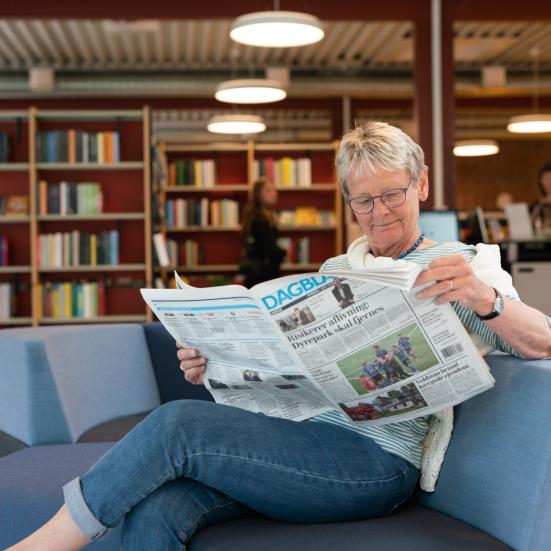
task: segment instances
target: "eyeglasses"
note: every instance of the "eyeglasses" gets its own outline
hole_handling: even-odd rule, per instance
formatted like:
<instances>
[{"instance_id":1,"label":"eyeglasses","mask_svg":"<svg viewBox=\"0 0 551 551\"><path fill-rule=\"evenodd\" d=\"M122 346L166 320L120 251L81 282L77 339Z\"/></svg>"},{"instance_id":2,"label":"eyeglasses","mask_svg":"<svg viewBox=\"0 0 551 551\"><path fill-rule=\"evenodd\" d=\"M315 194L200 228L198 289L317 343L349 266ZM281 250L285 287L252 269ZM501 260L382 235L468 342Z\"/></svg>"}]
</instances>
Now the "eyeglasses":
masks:
<instances>
[{"instance_id":1,"label":"eyeglasses","mask_svg":"<svg viewBox=\"0 0 551 551\"><path fill-rule=\"evenodd\" d=\"M356 197L347 200L348 204L355 213L364 214L370 213L374 207L375 199L379 198L384 205L390 208L395 208L400 206L405 202L408 190L411 185L411 179L407 187L388 190L380 195L376 196Z\"/></svg>"}]
</instances>

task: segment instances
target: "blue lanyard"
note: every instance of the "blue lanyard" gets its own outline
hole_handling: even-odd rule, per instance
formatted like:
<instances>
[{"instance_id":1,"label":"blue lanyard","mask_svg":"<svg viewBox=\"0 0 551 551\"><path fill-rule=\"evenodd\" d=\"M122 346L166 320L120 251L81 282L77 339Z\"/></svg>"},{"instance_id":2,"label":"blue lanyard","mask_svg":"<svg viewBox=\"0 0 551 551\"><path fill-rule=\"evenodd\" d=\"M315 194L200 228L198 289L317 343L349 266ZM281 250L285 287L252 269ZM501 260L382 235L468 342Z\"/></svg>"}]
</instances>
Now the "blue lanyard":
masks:
<instances>
[{"instance_id":1,"label":"blue lanyard","mask_svg":"<svg viewBox=\"0 0 551 551\"><path fill-rule=\"evenodd\" d=\"M423 241L425 237L425 233L421 233L421 234L414 244L406 251L405 252L400 254L395 260L399 260L405 257L411 253L419 247L419 246Z\"/></svg>"}]
</instances>

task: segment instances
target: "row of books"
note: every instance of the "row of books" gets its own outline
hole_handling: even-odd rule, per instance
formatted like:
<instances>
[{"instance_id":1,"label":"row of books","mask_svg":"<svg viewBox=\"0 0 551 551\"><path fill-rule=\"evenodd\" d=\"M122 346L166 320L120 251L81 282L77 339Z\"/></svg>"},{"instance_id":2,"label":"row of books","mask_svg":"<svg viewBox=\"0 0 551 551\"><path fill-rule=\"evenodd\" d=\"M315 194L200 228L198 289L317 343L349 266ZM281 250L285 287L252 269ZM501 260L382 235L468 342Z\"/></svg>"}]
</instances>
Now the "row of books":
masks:
<instances>
[{"instance_id":1,"label":"row of books","mask_svg":"<svg viewBox=\"0 0 551 551\"><path fill-rule=\"evenodd\" d=\"M29 214L29 197L25 195L11 195L7 196L0 196L0 215L9 216L24 216Z\"/></svg>"},{"instance_id":2,"label":"row of books","mask_svg":"<svg viewBox=\"0 0 551 551\"><path fill-rule=\"evenodd\" d=\"M38 211L39 215L56 214L66 215L73 214L94 214L101 213L103 209L103 196L100 184L95 182L69 182L49 183L43 180L39 182L39 190L38 194L39 198Z\"/></svg>"},{"instance_id":3,"label":"row of books","mask_svg":"<svg viewBox=\"0 0 551 551\"><path fill-rule=\"evenodd\" d=\"M306 225L324 227L330 227L335 225L335 214L333 210L321 209L319 210L314 207L298 207L294 209L279 210L278 214L278 221L281 226L304 226Z\"/></svg>"},{"instance_id":4,"label":"row of books","mask_svg":"<svg viewBox=\"0 0 551 551\"><path fill-rule=\"evenodd\" d=\"M60 232L38 235L38 265L42 267L64 267L110 265L115 265L119 263L119 230L110 230L98 234L82 232L75 230L70 232Z\"/></svg>"},{"instance_id":5,"label":"row of books","mask_svg":"<svg viewBox=\"0 0 551 551\"><path fill-rule=\"evenodd\" d=\"M168 200L166 204L166 225L170 227L182 228L189 226L199 226L203 227L216 226L230 227L239 225L239 202L231 199L210 200L206 197L198 200L178 198L180 199Z\"/></svg>"},{"instance_id":6,"label":"row of books","mask_svg":"<svg viewBox=\"0 0 551 551\"><path fill-rule=\"evenodd\" d=\"M280 159L267 158L255 160L253 167L253 179L256 181L261 178L265 178L271 181L278 187L307 187L312 185L311 158L301 158L295 159L288 157L284 157Z\"/></svg>"},{"instance_id":7,"label":"row of books","mask_svg":"<svg viewBox=\"0 0 551 551\"><path fill-rule=\"evenodd\" d=\"M282 248L286 250L286 256L283 262L296 264L297 263L301 264L310 262L310 239L307 237L294 238L288 237L280 237L278 240L278 245Z\"/></svg>"},{"instance_id":8,"label":"row of books","mask_svg":"<svg viewBox=\"0 0 551 551\"><path fill-rule=\"evenodd\" d=\"M204 264L205 260L205 249L203 244L191 239L187 239L184 241L179 241L172 239L166 239L162 233L156 233L153 237L154 247L158 263L162 267L173 267L178 266L195 267Z\"/></svg>"},{"instance_id":9,"label":"row of books","mask_svg":"<svg viewBox=\"0 0 551 551\"><path fill-rule=\"evenodd\" d=\"M214 159L178 159L173 161L169 165L168 175L169 177L168 182L169 186L192 186L202 188L211 188L215 186L216 182L216 165Z\"/></svg>"},{"instance_id":10,"label":"row of books","mask_svg":"<svg viewBox=\"0 0 551 551\"><path fill-rule=\"evenodd\" d=\"M41 131L37 135L37 158L39 162L96 163L100 164L111 163L120 161L120 137L117 131L90 132L79 130L71 129L66 130Z\"/></svg>"},{"instance_id":11,"label":"row of books","mask_svg":"<svg viewBox=\"0 0 551 551\"><path fill-rule=\"evenodd\" d=\"M88 318L105 315L106 311L105 289L105 285L103 281L97 282L65 282L57 283L47 282L42 285L42 316L62 319L79 318Z\"/></svg>"},{"instance_id":12,"label":"row of books","mask_svg":"<svg viewBox=\"0 0 551 551\"><path fill-rule=\"evenodd\" d=\"M5 282L0 282L0 320L10 318L13 314L13 291L11 283Z\"/></svg>"},{"instance_id":13,"label":"row of books","mask_svg":"<svg viewBox=\"0 0 551 551\"><path fill-rule=\"evenodd\" d=\"M5 236L0 236L0 266L8 266L9 264L9 260L8 253L9 249L8 238Z\"/></svg>"},{"instance_id":14,"label":"row of books","mask_svg":"<svg viewBox=\"0 0 551 551\"><path fill-rule=\"evenodd\" d=\"M9 133L7 132L0 132L0 163L5 163L9 161L10 150Z\"/></svg>"},{"instance_id":15,"label":"row of books","mask_svg":"<svg viewBox=\"0 0 551 551\"><path fill-rule=\"evenodd\" d=\"M169 239L167 242L167 247L170 265L175 266L195 267L204 264L204 244L199 244L196 240L187 239L183 242L179 242L175 240Z\"/></svg>"}]
</instances>

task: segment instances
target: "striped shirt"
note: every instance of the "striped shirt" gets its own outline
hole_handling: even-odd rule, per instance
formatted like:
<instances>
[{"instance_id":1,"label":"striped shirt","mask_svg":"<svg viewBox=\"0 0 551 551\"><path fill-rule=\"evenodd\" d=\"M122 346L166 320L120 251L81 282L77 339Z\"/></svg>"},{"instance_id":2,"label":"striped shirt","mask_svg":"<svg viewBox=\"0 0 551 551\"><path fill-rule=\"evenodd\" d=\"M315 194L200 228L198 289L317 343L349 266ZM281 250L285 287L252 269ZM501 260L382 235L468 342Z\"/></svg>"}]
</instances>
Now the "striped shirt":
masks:
<instances>
[{"instance_id":1,"label":"striped shirt","mask_svg":"<svg viewBox=\"0 0 551 551\"><path fill-rule=\"evenodd\" d=\"M316 421L333 423L366 436L373 440L385 450L401 457L420 469L423 444L429 426L430 416L383 425L364 428L351 425L343 413L338 410L334 410L311 418L310 421ZM452 306L460 320L467 330L476 334L488 345L494 349L518 356L521 356L499 337L471 310L453 301ZM457 242L447 242L438 244L422 249L414 251L407 256L407 260L425 266L437 258L454 254L462 254L470 263L476 255L476 247ZM346 254L326 260L319 271L341 271L353 269ZM507 296L513 300L519 300L517 296Z\"/></svg>"}]
</instances>

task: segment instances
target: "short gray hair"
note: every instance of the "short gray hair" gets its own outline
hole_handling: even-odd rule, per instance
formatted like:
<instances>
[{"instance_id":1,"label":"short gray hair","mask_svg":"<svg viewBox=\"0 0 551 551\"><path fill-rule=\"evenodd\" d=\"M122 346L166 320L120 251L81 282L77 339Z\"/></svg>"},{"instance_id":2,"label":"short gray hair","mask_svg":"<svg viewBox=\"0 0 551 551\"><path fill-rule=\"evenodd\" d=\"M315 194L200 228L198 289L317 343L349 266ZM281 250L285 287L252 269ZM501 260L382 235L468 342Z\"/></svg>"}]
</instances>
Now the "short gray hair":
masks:
<instances>
[{"instance_id":1,"label":"short gray hair","mask_svg":"<svg viewBox=\"0 0 551 551\"><path fill-rule=\"evenodd\" d=\"M382 122L374 121L366 121L361 123L352 130L343 135L335 161L340 185L344 196L348 200L349 193L347 179L351 176L372 172L377 168L391 171L405 169L409 171L413 182L417 182L425 167L424 154L420 146L399 128Z\"/></svg>"}]
</instances>

